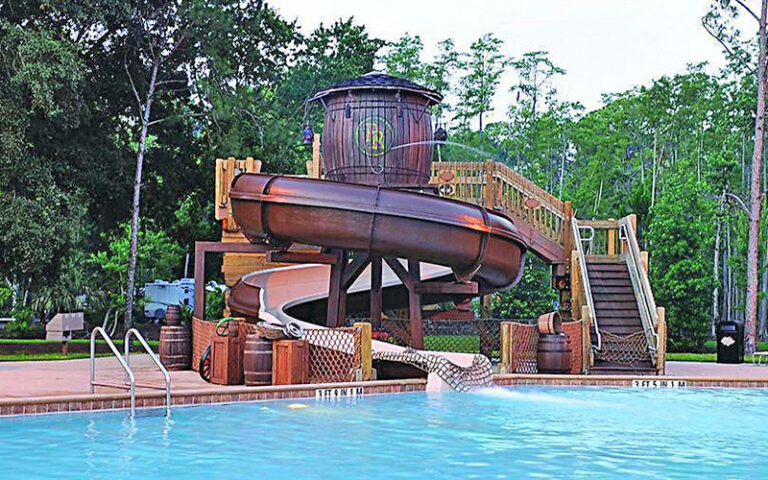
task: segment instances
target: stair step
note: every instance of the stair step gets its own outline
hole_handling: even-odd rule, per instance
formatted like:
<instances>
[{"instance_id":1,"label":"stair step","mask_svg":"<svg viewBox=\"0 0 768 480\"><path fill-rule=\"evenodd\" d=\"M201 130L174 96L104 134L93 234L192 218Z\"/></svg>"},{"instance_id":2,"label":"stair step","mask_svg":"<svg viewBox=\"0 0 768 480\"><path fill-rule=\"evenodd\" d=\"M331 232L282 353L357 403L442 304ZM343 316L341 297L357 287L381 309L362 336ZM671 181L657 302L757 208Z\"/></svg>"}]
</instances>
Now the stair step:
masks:
<instances>
[{"instance_id":1,"label":"stair step","mask_svg":"<svg viewBox=\"0 0 768 480\"><path fill-rule=\"evenodd\" d=\"M614 301L616 300L606 301L605 299L595 300L595 308L599 310L632 310L637 311L637 306L636 302L634 298L628 301Z\"/></svg>"},{"instance_id":2,"label":"stair step","mask_svg":"<svg viewBox=\"0 0 768 480\"><path fill-rule=\"evenodd\" d=\"M634 291L630 285L615 284L608 284L593 282L591 285L592 296L594 297L597 295L612 295L617 294L630 295L634 295Z\"/></svg>"},{"instance_id":3,"label":"stair step","mask_svg":"<svg viewBox=\"0 0 768 480\"><path fill-rule=\"evenodd\" d=\"M606 272L598 271L589 271L589 278L591 283L593 279L594 280L608 280L631 281L628 272L614 272L610 271Z\"/></svg>"},{"instance_id":4,"label":"stair step","mask_svg":"<svg viewBox=\"0 0 768 480\"><path fill-rule=\"evenodd\" d=\"M598 294L593 291L593 300L597 303L598 302L615 304L624 303L636 305L636 300L634 295L626 294Z\"/></svg>"},{"instance_id":5,"label":"stair step","mask_svg":"<svg viewBox=\"0 0 768 480\"><path fill-rule=\"evenodd\" d=\"M636 308L631 310L604 309L596 308L596 314L598 318L640 318L639 313Z\"/></svg>"},{"instance_id":6,"label":"stair step","mask_svg":"<svg viewBox=\"0 0 768 480\"><path fill-rule=\"evenodd\" d=\"M610 271L619 271L628 272L626 264L622 263L591 263L587 265L588 271L601 271L605 272Z\"/></svg>"}]
</instances>

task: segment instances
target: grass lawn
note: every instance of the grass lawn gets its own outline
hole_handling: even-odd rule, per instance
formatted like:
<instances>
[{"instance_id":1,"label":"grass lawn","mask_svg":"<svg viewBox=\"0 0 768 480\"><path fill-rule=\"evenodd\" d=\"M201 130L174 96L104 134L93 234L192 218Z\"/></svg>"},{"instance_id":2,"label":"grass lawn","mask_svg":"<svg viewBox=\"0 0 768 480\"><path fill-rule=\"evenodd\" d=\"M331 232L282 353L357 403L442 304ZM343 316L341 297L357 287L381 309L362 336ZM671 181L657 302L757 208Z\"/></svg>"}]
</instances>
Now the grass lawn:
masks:
<instances>
[{"instance_id":1,"label":"grass lawn","mask_svg":"<svg viewBox=\"0 0 768 480\"><path fill-rule=\"evenodd\" d=\"M67 355L60 353L43 353L39 354L0 354L0 362L36 361L63 360L68 360L85 358L89 358L89 353L71 353ZM97 353L96 357L103 357L110 356L112 353Z\"/></svg>"},{"instance_id":2,"label":"grass lawn","mask_svg":"<svg viewBox=\"0 0 768 480\"><path fill-rule=\"evenodd\" d=\"M53 340L51 341L43 339L8 339L2 338L0 341L0 345L5 344L60 344L61 342ZM87 345L90 343L90 339L74 339L69 341L70 344L83 344ZM153 347L158 347L159 341L155 340L147 340L148 344ZM112 341L116 345L123 345L123 339L116 339ZM104 340L99 339L95 340L97 344L105 344ZM134 340L132 346L140 346L140 343L136 340Z\"/></svg>"},{"instance_id":3,"label":"grass lawn","mask_svg":"<svg viewBox=\"0 0 768 480\"><path fill-rule=\"evenodd\" d=\"M676 353L667 353L667 361L677 361L700 362L716 362L716 353L689 353L680 352ZM744 355L744 363L752 363L752 355Z\"/></svg>"}]
</instances>

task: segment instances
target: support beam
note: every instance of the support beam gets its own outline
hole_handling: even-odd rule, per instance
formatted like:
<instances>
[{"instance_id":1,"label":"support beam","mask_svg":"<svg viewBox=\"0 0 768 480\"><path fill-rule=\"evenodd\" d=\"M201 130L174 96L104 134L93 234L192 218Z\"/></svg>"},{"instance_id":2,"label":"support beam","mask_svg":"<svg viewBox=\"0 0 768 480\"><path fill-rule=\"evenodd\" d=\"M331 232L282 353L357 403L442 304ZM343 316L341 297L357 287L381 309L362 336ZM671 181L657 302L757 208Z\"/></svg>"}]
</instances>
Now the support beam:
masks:
<instances>
[{"instance_id":1,"label":"support beam","mask_svg":"<svg viewBox=\"0 0 768 480\"><path fill-rule=\"evenodd\" d=\"M423 282L419 282L414 285L415 291L421 294L467 294L472 295L477 294L479 290L477 282L460 283L452 282L431 282L427 283Z\"/></svg>"},{"instance_id":2,"label":"support beam","mask_svg":"<svg viewBox=\"0 0 768 480\"><path fill-rule=\"evenodd\" d=\"M270 251L266 255L266 259L268 262L279 263L313 263L333 265L337 259L335 255L327 253L295 252Z\"/></svg>"},{"instance_id":3,"label":"support beam","mask_svg":"<svg viewBox=\"0 0 768 480\"><path fill-rule=\"evenodd\" d=\"M335 249L330 253L336 258L331 267L327 305L327 315L326 326L331 328L340 326L345 319L346 307L346 295L342 287L342 282L346 261L346 252L342 249Z\"/></svg>"},{"instance_id":4,"label":"support beam","mask_svg":"<svg viewBox=\"0 0 768 480\"><path fill-rule=\"evenodd\" d=\"M205 319L205 256L208 253L266 253L270 247L266 244L199 241L195 243L194 277L195 281L194 292L194 317L201 319Z\"/></svg>"},{"instance_id":5,"label":"support beam","mask_svg":"<svg viewBox=\"0 0 768 480\"><path fill-rule=\"evenodd\" d=\"M371 279L370 302L370 315L373 328L381 328L381 320L383 307L382 282L382 257L371 257Z\"/></svg>"},{"instance_id":6,"label":"support beam","mask_svg":"<svg viewBox=\"0 0 768 480\"><path fill-rule=\"evenodd\" d=\"M354 259L345 266L342 284L345 291L349 289L357 278L361 275L370 262L370 255L359 253Z\"/></svg>"},{"instance_id":7,"label":"support beam","mask_svg":"<svg viewBox=\"0 0 768 480\"><path fill-rule=\"evenodd\" d=\"M408 276L411 286L408 293L409 301L409 314L410 328L411 346L416 349L423 349L424 347L421 294L417 292L414 286L420 282L420 261L408 259Z\"/></svg>"},{"instance_id":8,"label":"support beam","mask_svg":"<svg viewBox=\"0 0 768 480\"><path fill-rule=\"evenodd\" d=\"M412 282L407 270L404 268L397 258L393 257L384 257L384 260L400 280L406 288L410 291L413 287Z\"/></svg>"}]
</instances>

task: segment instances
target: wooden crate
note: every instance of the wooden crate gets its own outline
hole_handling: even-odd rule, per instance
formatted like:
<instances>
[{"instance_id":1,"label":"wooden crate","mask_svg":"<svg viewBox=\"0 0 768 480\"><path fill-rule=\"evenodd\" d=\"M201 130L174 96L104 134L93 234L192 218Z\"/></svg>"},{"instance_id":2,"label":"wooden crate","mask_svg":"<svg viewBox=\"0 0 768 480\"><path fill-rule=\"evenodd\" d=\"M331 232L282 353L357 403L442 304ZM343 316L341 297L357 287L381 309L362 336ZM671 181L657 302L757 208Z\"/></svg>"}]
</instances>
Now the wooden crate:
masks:
<instances>
[{"instance_id":1,"label":"wooden crate","mask_svg":"<svg viewBox=\"0 0 768 480\"><path fill-rule=\"evenodd\" d=\"M273 385L284 385L305 384L309 383L309 343L301 340L278 340L273 343Z\"/></svg>"},{"instance_id":2,"label":"wooden crate","mask_svg":"<svg viewBox=\"0 0 768 480\"><path fill-rule=\"evenodd\" d=\"M243 370L241 336L231 336L225 337L214 335L212 339L211 364L211 383L223 385L238 385L243 383Z\"/></svg>"}]
</instances>

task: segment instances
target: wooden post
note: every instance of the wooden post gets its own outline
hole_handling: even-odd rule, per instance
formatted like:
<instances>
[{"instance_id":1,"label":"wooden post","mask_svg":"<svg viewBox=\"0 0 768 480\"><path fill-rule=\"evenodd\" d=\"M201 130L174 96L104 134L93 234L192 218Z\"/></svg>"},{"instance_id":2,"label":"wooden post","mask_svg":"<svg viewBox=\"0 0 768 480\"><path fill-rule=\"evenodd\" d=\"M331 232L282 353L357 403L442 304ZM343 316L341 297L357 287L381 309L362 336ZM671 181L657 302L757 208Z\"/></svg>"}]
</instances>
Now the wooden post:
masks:
<instances>
[{"instance_id":1,"label":"wooden post","mask_svg":"<svg viewBox=\"0 0 768 480\"><path fill-rule=\"evenodd\" d=\"M607 255L616 255L615 245L616 239L616 235L617 229L613 227L610 227L607 232L607 243L608 241L607 250ZM612 221L615 219L609 219Z\"/></svg>"},{"instance_id":2,"label":"wooden post","mask_svg":"<svg viewBox=\"0 0 768 480\"><path fill-rule=\"evenodd\" d=\"M327 315L326 326L330 328L338 327L344 321L346 298L342 283L343 275L346 264L346 252L342 249L334 249L332 253L336 256L336 261L331 267L327 305Z\"/></svg>"},{"instance_id":3,"label":"wooden post","mask_svg":"<svg viewBox=\"0 0 768 480\"><path fill-rule=\"evenodd\" d=\"M310 175L313 178L321 178L321 164L320 141L320 134L316 133L314 135L312 150L313 149L312 163L313 167L312 171Z\"/></svg>"},{"instance_id":4,"label":"wooden post","mask_svg":"<svg viewBox=\"0 0 768 480\"><path fill-rule=\"evenodd\" d=\"M500 373L511 373L512 369L511 360L511 322L505 321L500 323Z\"/></svg>"},{"instance_id":5,"label":"wooden post","mask_svg":"<svg viewBox=\"0 0 768 480\"><path fill-rule=\"evenodd\" d=\"M416 286L420 281L420 262L417 260L408 259L408 275L411 287L408 292L409 302L409 316L411 340L411 347L415 349L423 349L424 347L421 294L417 290Z\"/></svg>"},{"instance_id":6,"label":"wooden post","mask_svg":"<svg viewBox=\"0 0 768 480\"><path fill-rule=\"evenodd\" d=\"M495 196L494 173L495 163L492 159L485 162L485 185L486 187L483 191L483 203L486 208L493 209L495 202Z\"/></svg>"},{"instance_id":7,"label":"wooden post","mask_svg":"<svg viewBox=\"0 0 768 480\"><path fill-rule=\"evenodd\" d=\"M370 303L370 311L371 323L374 328L381 328L381 321L383 305L382 286L382 257L371 257L371 280Z\"/></svg>"},{"instance_id":8,"label":"wooden post","mask_svg":"<svg viewBox=\"0 0 768 480\"><path fill-rule=\"evenodd\" d=\"M580 304L581 298L581 281L580 277L578 253L577 251L572 251L570 255L570 260L571 264L570 268L571 282L571 314L576 319L580 319L581 308Z\"/></svg>"},{"instance_id":9,"label":"wooden post","mask_svg":"<svg viewBox=\"0 0 768 480\"><path fill-rule=\"evenodd\" d=\"M193 294L194 304L194 316L201 320L205 320L205 264L205 249L198 241L195 246L194 269L194 290Z\"/></svg>"},{"instance_id":10,"label":"wooden post","mask_svg":"<svg viewBox=\"0 0 768 480\"><path fill-rule=\"evenodd\" d=\"M572 222L573 210L571 201L564 201L564 222L561 229L562 235L562 242L566 256L566 268L570 268L571 253L573 249L573 241Z\"/></svg>"},{"instance_id":11,"label":"wooden post","mask_svg":"<svg viewBox=\"0 0 768 480\"><path fill-rule=\"evenodd\" d=\"M667 332L667 328L665 314L665 307L657 307L657 317L658 321L657 328L657 333L659 337L659 343L657 353L657 363L656 367L658 375L665 375L666 352Z\"/></svg>"},{"instance_id":12,"label":"wooden post","mask_svg":"<svg viewBox=\"0 0 768 480\"><path fill-rule=\"evenodd\" d=\"M582 320L584 321L585 335L584 334L585 341L584 346L585 368L586 372L593 364L593 360L591 344L591 329L593 320L590 316L589 312L589 308L587 305L583 305L581 310Z\"/></svg>"},{"instance_id":13,"label":"wooden post","mask_svg":"<svg viewBox=\"0 0 768 480\"><path fill-rule=\"evenodd\" d=\"M372 340L372 331L371 324L367 322L360 322L353 325L360 329L359 340L359 350L361 353L361 381L368 381L372 379L372 348L371 344ZM356 344L356 350L358 347Z\"/></svg>"},{"instance_id":14,"label":"wooden post","mask_svg":"<svg viewBox=\"0 0 768 480\"><path fill-rule=\"evenodd\" d=\"M646 251L642 251L641 253L640 251L640 256L644 271L645 271L646 275L648 275L649 269L649 259L648 252Z\"/></svg>"}]
</instances>

